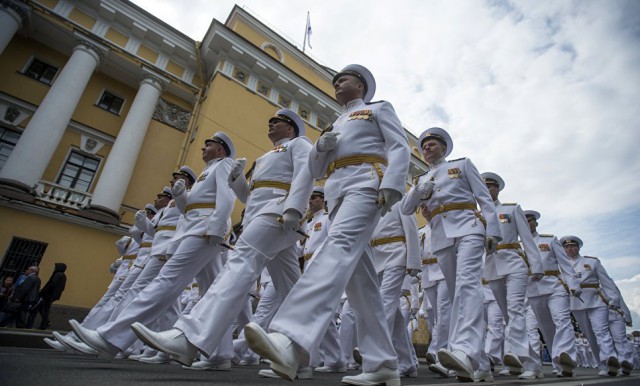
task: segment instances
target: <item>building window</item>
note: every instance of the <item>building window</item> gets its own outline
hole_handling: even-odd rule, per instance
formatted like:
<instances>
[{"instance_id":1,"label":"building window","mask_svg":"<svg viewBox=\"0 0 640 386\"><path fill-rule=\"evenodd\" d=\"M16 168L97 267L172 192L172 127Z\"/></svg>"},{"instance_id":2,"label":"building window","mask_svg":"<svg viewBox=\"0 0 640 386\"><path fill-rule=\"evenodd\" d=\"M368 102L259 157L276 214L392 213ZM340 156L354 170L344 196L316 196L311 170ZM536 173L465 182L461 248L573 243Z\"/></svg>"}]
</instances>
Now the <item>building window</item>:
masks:
<instances>
[{"instance_id":1,"label":"building window","mask_svg":"<svg viewBox=\"0 0 640 386\"><path fill-rule=\"evenodd\" d=\"M97 105L101 108L108 111L119 115L121 110L124 103L124 99L116 96L107 91L104 91Z\"/></svg>"},{"instance_id":2,"label":"building window","mask_svg":"<svg viewBox=\"0 0 640 386\"><path fill-rule=\"evenodd\" d=\"M97 172L100 161L97 159L83 155L75 150L71 150L60 174L56 182L56 184L78 191L87 192Z\"/></svg>"},{"instance_id":3,"label":"building window","mask_svg":"<svg viewBox=\"0 0 640 386\"><path fill-rule=\"evenodd\" d=\"M56 74L59 68L57 68L34 58L23 74L31 78L39 81L47 85L51 85Z\"/></svg>"},{"instance_id":4,"label":"building window","mask_svg":"<svg viewBox=\"0 0 640 386\"><path fill-rule=\"evenodd\" d=\"M0 127L0 169L1 171L8 158L12 152L20 137L20 134L14 131L10 130Z\"/></svg>"},{"instance_id":5,"label":"building window","mask_svg":"<svg viewBox=\"0 0 640 386\"><path fill-rule=\"evenodd\" d=\"M38 266L40 263L48 245L47 243L16 237L14 236L11 241L2 261L2 265L0 268L0 279L4 280L4 278L10 276L16 279L30 266Z\"/></svg>"}]
</instances>

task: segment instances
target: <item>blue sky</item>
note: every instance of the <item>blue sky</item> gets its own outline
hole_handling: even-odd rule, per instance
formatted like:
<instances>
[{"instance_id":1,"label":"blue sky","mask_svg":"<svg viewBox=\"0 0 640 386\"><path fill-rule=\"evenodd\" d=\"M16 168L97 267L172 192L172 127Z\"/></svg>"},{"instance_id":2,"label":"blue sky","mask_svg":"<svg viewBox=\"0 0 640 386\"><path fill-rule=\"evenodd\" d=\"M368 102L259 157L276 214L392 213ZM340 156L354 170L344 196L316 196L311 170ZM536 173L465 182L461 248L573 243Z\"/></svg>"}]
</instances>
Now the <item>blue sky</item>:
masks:
<instances>
[{"instance_id":1,"label":"blue sky","mask_svg":"<svg viewBox=\"0 0 640 386\"><path fill-rule=\"evenodd\" d=\"M311 14L312 33L310 55L336 70L350 63L362 63L374 73L378 84L375 98L391 101L406 128L416 134L435 125L449 130L455 142L451 158L470 157L481 172L494 171L507 181L501 200L520 202L523 208L541 211L540 230L558 235L575 234L584 240L583 254L598 256L612 277L617 281L630 308L636 311L634 328L640 328L640 179L640 102L640 2L630 0L536 1L409 0L393 3L381 0L356 1L250 0L238 3L302 47L307 11ZM233 1L190 0L187 8L169 0L134 0L134 2L194 39L201 40L213 18L224 22L233 6Z\"/></svg>"}]
</instances>

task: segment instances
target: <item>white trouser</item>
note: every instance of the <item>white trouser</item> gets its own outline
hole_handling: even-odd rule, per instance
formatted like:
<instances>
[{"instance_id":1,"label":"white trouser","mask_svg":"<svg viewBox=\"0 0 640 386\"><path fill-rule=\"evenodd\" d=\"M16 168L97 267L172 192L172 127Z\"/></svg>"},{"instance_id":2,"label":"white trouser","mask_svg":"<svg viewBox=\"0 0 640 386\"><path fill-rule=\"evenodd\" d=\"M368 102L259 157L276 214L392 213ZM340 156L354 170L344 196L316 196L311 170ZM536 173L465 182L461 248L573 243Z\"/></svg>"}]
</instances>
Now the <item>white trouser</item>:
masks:
<instances>
[{"instance_id":1,"label":"white trouser","mask_svg":"<svg viewBox=\"0 0 640 386\"><path fill-rule=\"evenodd\" d=\"M586 367L590 366L590 364L587 360L585 353L584 347L580 345L579 347L576 343L576 360L577 366Z\"/></svg>"},{"instance_id":2,"label":"white trouser","mask_svg":"<svg viewBox=\"0 0 640 386\"><path fill-rule=\"evenodd\" d=\"M118 291L120 286L122 285L127 276L119 278L115 277L112 282L103 296L82 321L82 326L89 329L95 329L101 324L96 316L102 314L103 309Z\"/></svg>"},{"instance_id":3,"label":"white trouser","mask_svg":"<svg viewBox=\"0 0 640 386\"><path fill-rule=\"evenodd\" d=\"M428 352L436 355L438 350L448 346L449 333L451 322L451 299L445 279L438 281L433 285L424 290L432 306L431 312L435 326L431 326L432 340L428 348Z\"/></svg>"},{"instance_id":4,"label":"white trouser","mask_svg":"<svg viewBox=\"0 0 640 386\"><path fill-rule=\"evenodd\" d=\"M504 349L505 353L512 353L518 356L523 363L531 359L529 341L527 336L526 325L525 297L528 279L528 275L525 271L524 273L514 273L508 274L501 278L489 281L489 285L499 306L507 325L506 329Z\"/></svg>"},{"instance_id":5,"label":"white trouser","mask_svg":"<svg viewBox=\"0 0 640 386\"><path fill-rule=\"evenodd\" d=\"M245 304L247 295L266 266L272 279L277 298L284 299L300 275L300 271L295 244L298 236L296 232L285 232L280 224L274 217L263 215L255 218L245 227L234 249L229 255L227 262L217 279L194 308L189 315L183 315L174 326L184 332L190 343L209 355L225 336Z\"/></svg>"},{"instance_id":6,"label":"white trouser","mask_svg":"<svg viewBox=\"0 0 640 386\"><path fill-rule=\"evenodd\" d=\"M413 345L413 338L414 330L411 321L412 313L411 302L409 298L404 295L400 297L400 312L402 316L402 324L406 332L406 344L408 348L408 355L410 359L411 366L416 370L418 369L419 363L415 349ZM400 362L400 353L398 353L399 359L399 369L403 368ZM417 316L414 316L414 319L417 327Z\"/></svg>"},{"instance_id":7,"label":"white trouser","mask_svg":"<svg viewBox=\"0 0 640 386\"><path fill-rule=\"evenodd\" d=\"M247 294L244 304L235 320L231 326L231 330L236 332L239 334L244 328L251 320L252 316L252 304L251 299L252 299L251 295Z\"/></svg>"},{"instance_id":8,"label":"white trouser","mask_svg":"<svg viewBox=\"0 0 640 386\"><path fill-rule=\"evenodd\" d=\"M607 307L598 307L588 309L571 311L588 341L594 356L598 364L598 369L607 369L606 362L609 357L617 357L614 347L613 342L609 328L609 316Z\"/></svg>"},{"instance_id":9,"label":"white trouser","mask_svg":"<svg viewBox=\"0 0 640 386\"><path fill-rule=\"evenodd\" d=\"M615 349L618 354L619 362L626 361L632 364L634 363L634 350L626 335L626 326L624 318L618 311L609 308L609 329L614 343Z\"/></svg>"},{"instance_id":10,"label":"white trouser","mask_svg":"<svg viewBox=\"0 0 640 386\"><path fill-rule=\"evenodd\" d=\"M485 351L488 357L492 360L494 364L501 364L503 359L504 331L504 319L501 311L495 299L484 303L487 327L487 334L485 344Z\"/></svg>"},{"instance_id":11,"label":"white trouser","mask_svg":"<svg viewBox=\"0 0 640 386\"><path fill-rule=\"evenodd\" d=\"M254 313L251 318L251 322L255 323L264 329L267 329L268 325L275 314L280 304L275 292L272 282L262 283L263 288L259 302ZM242 330L237 338L233 343L236 356L248 361L259 359L259 356L252 351L248 346L244 334L244 330Z\"/></svg>"},{"instance_id":12,"label":"white trouser","mask_svg":"<svg viewBox=\"0 0 640 386\"><path fill-rule=\"evenodd\" d=\"M150 256L147 260L143 268L137 275L137 277L123 297L115 307L108 321L112 321L116 319L120 313L139 293L141 291L156 277L165 263L165 261L158 258L158 256Z\"/></svg>"},{"instance_id":13,"label":"white trouser","mask_svg":"<svg viewBox=\"0 0 640 386\"><path fill-rule=\"evenodd\" d=\"M91 324L96 326L96 328L103 325L109 321L114 312L129 290L135 282L142 271L143 268L132 265L126 278L112 298L103 306L99 313L95 314L92 318Z\"/></svg>"},{"instance_id":14,"label":"white trouser","mask_svg":"<svg viewBox=\"0 0 640 386\"><path fill-rule=\"evenodd\" d=\"M380 292L388 326L390 331L393 344L398 357L398 369L401 373L410 370L413 366L413 362L411 353L412 349L407 336L407 325L400 309L400 296L402 292L402 286L406 272L406 266L388 267L377 276L380 283Z\"/></svg>"},{"instance_id":15,"label":"white trouser","mask_svg":"<svg viewBox=\"0 0 640 386\"><path fill-rule=\"evenodd\" d=\"M590 345L587 340L587 345L584 346L585 355L587 359L588 365L588 366L593 368L598 367L598 361L595 357L592 350Z\"/></svg>"},{"instance_id":16,"label":"white trouser","mask_svg":"<svg viewBox=\"0 0 640 386\"><path fill-rule=\"evenodd\" d=\"M528 337L529 347L529 354L530 360L523 364L524 370L537 371L542 370L542 361L540 355L542 349L539 332L538 331L539 325L536 317L530 306L525 308L526 329Z\"/></svg>"},{"instance_id":17,"label":"white trouser","mask_svg":"<svg viewBox=\"0 0 640 386\"><path fill-rule=\"evenodd\" d=\"M397 369L397 357L392 344L380 295L377 276L372 260L372 253L369 241L380 217L381 211L377 204L378 192L372 189L353 189L348 192L334 208L330 208L331 223L325 241L316 253L315 261L309 266L275 315L270 327L271 330L286 335L308 353L312 352L320 343L344 292L346 293L356 317L358 343L363 360L363 371L372 373L382 367Z\"/></svg>"},{"instance_id":18,"label":"white trouser","mask_svg":"<svg viewBox=\"0 0 640 386\"><path fill-rule=\"evenodd\" d=\"M339 338L338 330L336 324L336 316L330 322L330 323L318 349L310 354L310 366L315 367L318 363L323 363L324 366L335 367L340 367L345 364L342 359L342 355Z\"/></svg>"},{"instance_id":19,"label":"white trouser","mask_svg":"<svg viewBox=\"0 0 640 386\"><path fill-rule=\"evenodd\" d=\"M212 245L202 236L187 236L180 243L175 253L165 264L154 280L126 307L122 311L117 319L97 329L98 333L111 344L123 350L130 346L137 338L130 326L135 322L139 322L145 325L150 325L171 306L180 295L186 286L190 284L195 276L201 288L205 289L209 287L222 267L221 246L217 245ZM229 336L228 348L224 347L229 353L229 359L233 358L231 336Z\"/></svg>"},{"instance_id":20,"label":"white trouser","mask_svg":"<svg viewBox=\"0 0 640 386\"><path fill-rule=\"evenodd\" d=\"M343 359L346 364L351 364L355 363L352 353L357 344L356 339L356 325L355 316L347 298L342 308L341 317L341 322L339 332L339 337L341 350Z\"/></svg>"},{"instance_id":21,"label":"white trouser","mask_svg":"<svg viewBox=\"0 0 640 386\"><path fill-rule=\"evenodd\" d=\"M455 238L454 245L434 252L446 280L452 302L451 315L451 324L449 334L449 347L450 351L459 350L465 353L471 361L474 370L478 370L484 354L484 334L483 305L484 297L481 279L482 271L482 258L484 250L484 236L477 234Z\"/></svg>"},{"instance_id":22,"label":"white trouser","mask_svg":"<svg viewBox=\"0 0 640 386\"><path fill-rule=\"evenodd\" d=\"M557 363L559 356L562 352L566 353L576 362L577 356L575 345L575 336L570 316L569 305L569 296L566 291L556 292L556 293L532 297L529 297L529 303L538 321L538 325L551 356L553 363Z\"/></svg>"}]
</instances>

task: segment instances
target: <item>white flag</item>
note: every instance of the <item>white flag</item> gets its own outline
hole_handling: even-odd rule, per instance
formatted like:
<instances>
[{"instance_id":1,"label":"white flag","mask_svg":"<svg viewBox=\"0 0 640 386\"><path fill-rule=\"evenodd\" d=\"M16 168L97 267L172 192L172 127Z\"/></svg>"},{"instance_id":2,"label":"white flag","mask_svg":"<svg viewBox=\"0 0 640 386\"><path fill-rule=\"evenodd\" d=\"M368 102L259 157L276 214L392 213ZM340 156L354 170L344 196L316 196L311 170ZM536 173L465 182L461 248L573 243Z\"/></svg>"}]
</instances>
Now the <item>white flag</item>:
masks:
<instances>
[{"instance_id":1,"label":"white flag","mask_svg":"<svg viewBox=\"0 0 640 386\"><path fill-rule=\"evenodd\" d=\"M306 29L305 36L305 40L311 49L312 47L310 43L310 38L312 33L312 29L310 23L310 16L308 11L307 18ZM304 48L304 43L303 46Z\"/></svg>"}]
</instances>

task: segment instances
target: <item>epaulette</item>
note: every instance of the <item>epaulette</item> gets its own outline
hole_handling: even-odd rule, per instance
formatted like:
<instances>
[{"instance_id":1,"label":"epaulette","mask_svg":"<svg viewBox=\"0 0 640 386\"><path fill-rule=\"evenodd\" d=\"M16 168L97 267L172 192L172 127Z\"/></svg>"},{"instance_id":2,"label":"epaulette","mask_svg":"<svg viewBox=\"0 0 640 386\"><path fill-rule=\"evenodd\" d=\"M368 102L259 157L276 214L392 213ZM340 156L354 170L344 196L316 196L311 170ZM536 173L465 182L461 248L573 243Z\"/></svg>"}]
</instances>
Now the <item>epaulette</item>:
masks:
<instances>
[{"instance_id":1,"label":"epaulette","mask_svg":"<svg viewBox=\"0 0 640 386\"><path fill-rule=\"evenodd\" d=\"M381 103L386 101L382 100L379 100L381 101L373 101L367 102L364 104L368 105Z\"/></svg>"},{"instance_id":2,"label":"epaulette","mask_svg":"<svg viewBox=\"0 0 640 386\"><path fill-rule=\"evenodd\" d=\"M554 237L554 235L552 234L539 234L540 237Z\"/></svg>"},{"instance_id":3,"label":"epaulette","mask_svg":"<svg viewBox=\"0 0 640 386\"><path fill-rule=\"evenodd\" d=\"M448 162L453 162L463 160L467 158L465 157L460 158L451 160L446 161Z\"/></svg>"},{"instance_id":4,"label":"epaulette","mask_svg":"<svg viewBox=\"0 0 640 386\"><path fill-rule=\"evenodd\" d=\"M513 206L518 205L517 203L502 203L503 206Z\"/></svg>"},{"instance_id":5,"label":"epaulette","mask_svg":"<svg viewBox=\"0 0 640 386\"><path fill-rule=\"evenodd\" d=\"M425 172L414 177L412 181L414 186L415 185L418 183L420 177L427 174L428 172L429 171Z\"/></svg>"},{"instance_id":6,"label":"epaulette","mask_svg":"<svg viewBox=\"0 0 640 386\"><path fill-rule=\"evenodd\" d=\"M596 257L590 256L582 256L585 258L589 258L597 260L600 260Z\"/></svg>"}]
</instances>

